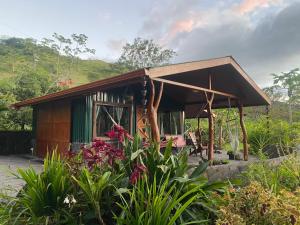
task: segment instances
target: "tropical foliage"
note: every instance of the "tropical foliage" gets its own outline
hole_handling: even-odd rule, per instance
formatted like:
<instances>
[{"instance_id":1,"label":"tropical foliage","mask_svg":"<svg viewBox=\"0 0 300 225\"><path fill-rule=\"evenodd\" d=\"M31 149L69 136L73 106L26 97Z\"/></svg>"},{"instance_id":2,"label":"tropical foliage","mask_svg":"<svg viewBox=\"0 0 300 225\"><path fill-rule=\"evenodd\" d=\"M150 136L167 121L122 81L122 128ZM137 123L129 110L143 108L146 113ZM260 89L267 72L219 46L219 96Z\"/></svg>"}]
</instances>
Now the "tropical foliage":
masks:
<instances>
[{"instance_id":1,"label":"tropical foliage","mask_svg":"<svg viewBox=\"0 0 300 225\"><path fill-rule=\"evenodd\" d=\"M238 190L233 190L225 196L228 203L224 206L220 208L219 214L219 218L215 224L222 225L228 224L239 225L253 224L260 225L287 224L295 225L300 223L300 194L299 189L294 192L290 192L282 189L277 196L265 188L260 183L252 182L248 185Z\"/></svg>"},{"instance_id":2,"label":"tropical foliage","mask_svg":"<svg viewBox=\"0 0 300 225\"><path fill-rule=\"evenodd\" d=\"M40 175L32 169L18 171L20 178L24 180L26 184L16 197L5 197L0 206L0 218L1 224L127 224L189 224L210 223L216 216L216 202L209 197L216 193L222 193L225 184L221 182L215 183L209 183L203 174L208 164L204 163L195 168L190 168L187 164L187 154L185 150L177 156L172 154L172 140L167 144L163 155L158 152L155 144L142 142L139 137L134 138L117 125L113 130L107 133L110 138L120 144L110 144L96 139L91 146L84 146L79 154L70 153L62 159L55 151L45 159L44 171Z\"/></svg>"},{"instance_id":3,"label":"tropical foliage","mask_svg":"<svg viewBox=\"0 0 300 225\"><path fill-rule=\"evenodd\" d=\"M259 117L256 121L251 120L247 120L246 126L248 133L248 140L250 147L251 153L256 154L266 152L264 153L268 154L268 150L272 150L273 152L277 152L281 155L285 154L290 152L290 150L295 148L300 142L300 123L295 122L291 124L286 121L282 120L269 120L263 117Z\"/></svg>"},{"instance_id":4,"label":"tropical foliage","mask_svg":"<svg viewBox=\"0 0 300 225\"><path fill-rule=\"evenodd\" d=\"M235 225L244 224L293 224L300 224L300 206L299 202L300 198L300 159L297 154L293 154L285 157L281 162L277 162L277 164L264 160L252 164L242 176L241 178L243 182L242 186L231 186L227 191L225 195L221 197L222 201L219 206L219 211L217 224L231 224Z\"/></svg>"}]
</instances>

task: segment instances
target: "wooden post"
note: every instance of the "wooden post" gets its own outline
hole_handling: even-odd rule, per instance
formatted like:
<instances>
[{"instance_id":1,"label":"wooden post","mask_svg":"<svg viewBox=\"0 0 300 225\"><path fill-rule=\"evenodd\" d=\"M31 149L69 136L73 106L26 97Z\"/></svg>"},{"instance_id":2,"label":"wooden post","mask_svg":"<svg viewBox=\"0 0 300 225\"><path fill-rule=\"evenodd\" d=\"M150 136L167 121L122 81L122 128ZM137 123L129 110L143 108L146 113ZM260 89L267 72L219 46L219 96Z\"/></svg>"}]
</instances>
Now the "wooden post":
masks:
<instances>
[{"instance_id":1,"label":"wooden post","mask_svg":"<svg viewBox=\"0 0 300 225\"><path fill-rule=\"evenodd\" d=\"M207 111L208 115L209 129L209 136L208 153L208 159L209 161L213 160L214 156L214 119L212 111L212 105L214 97L214 93L211 94L208 94L206 91L205 94L207 102ZM211 95L209 96L207 95Z\"/></svg>"},{"instance_id":2,"label":"wooden post","mask_svg":"<svg viewBox=\"0 0 300 225\"><path fill-rule=\"evenodd\" d=\"M243 118L244 114L243 111L243 107L240 103L238 106L240 119L240 125L242 130L243 138L243 156L245 161L248 161L248 152L247 133L244 122Z\"/></svg>"},{"instance_id":3,"label":"wooden post","mask_svg":"<svg viewBox=\"0 0 300 225\"><path fill-rule=\"evenodd\" d=\"M219 124L219 142L218 140L219 143L218 144L219 150L223 150L222 149L223 138L222 140L223 133L222 126L223 126L222 122L222 118Z\"/></svg>"},{"instance_id":4,"label":"wooden post","mask_svg":"<svg viewBox=\"0 0 300 225\"><path fill-rule=\"evenodd\" d=\"M160 140L160 133L158 125L157 114L158 109L160 101L162 96L163 88L163 83L160 83L160 87L159 92L155 101L155 86L153 80L150 79L150 95L149 102L147 108L147 112L149 120L149 125L150 123L152 137L153 141L159 144Z\"/></svg>"}]
</instances>

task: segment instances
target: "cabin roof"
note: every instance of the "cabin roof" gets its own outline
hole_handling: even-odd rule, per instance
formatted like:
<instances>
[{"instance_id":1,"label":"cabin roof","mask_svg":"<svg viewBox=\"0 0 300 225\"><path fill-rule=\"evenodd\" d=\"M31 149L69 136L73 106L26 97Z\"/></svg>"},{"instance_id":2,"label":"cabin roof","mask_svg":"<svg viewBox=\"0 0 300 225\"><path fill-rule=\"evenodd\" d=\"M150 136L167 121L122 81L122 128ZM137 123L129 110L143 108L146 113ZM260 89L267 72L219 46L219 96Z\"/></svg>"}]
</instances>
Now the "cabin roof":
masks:
<instances>
[{"instance_id":1,"label":"cabin roof","mask_svg":"<svg viewBox=\"0 0 300 225\"><path fill-rule=\"evenodd\" d=\"M65 90L34 98L25 100L14 104L13 107L17 108L34 105L55 100L83 95L98 91L107 90L118 87L122 87L141 82L145 75L158 82L165 81L164 98L168 97L180 104L185 104L187 112L201 106L205 101L203 92L195 87L200 87L206 89L210 88L217 92L213 108L220 108L228 106L228 96L237 96L244 106L270 105L271 101L266 95L231 56L197 61L182 63L150 68L144 68L131 72L74 87ZM233 101L231 106L233 107L237 104ZM211 79L211 85L209 85L208 79ZM224 96L222 93L229 94Z\"/></svg>"}]
</instances>

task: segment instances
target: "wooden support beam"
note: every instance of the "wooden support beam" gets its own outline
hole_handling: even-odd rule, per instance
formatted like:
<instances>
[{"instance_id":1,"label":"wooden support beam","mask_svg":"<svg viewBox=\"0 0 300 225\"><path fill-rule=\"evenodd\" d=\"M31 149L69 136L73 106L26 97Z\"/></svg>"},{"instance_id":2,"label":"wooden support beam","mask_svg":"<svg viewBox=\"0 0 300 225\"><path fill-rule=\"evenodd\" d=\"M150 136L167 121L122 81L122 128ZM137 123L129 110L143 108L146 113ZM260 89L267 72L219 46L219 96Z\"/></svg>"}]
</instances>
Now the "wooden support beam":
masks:
<instances>
[{"instance_id":1,"label":"wooden support beam","mask_svg":"<svg viewBox=\"0 0 300 225\"><path fill-rule=\"evenodd\" d=\"M240 125L242 130L243 140L243 157L245 161L248 161L248 152L247 133L244 122L243 117L244 116L243 107L241 104L239 104L238 109L239 109Z\"/></svg>"},{"instance_id":2,"label":"wooden support beam","mask_svg":"<svg viewBox=\"0 0 300 225\"><path fill-rule=\"evenodd\" d=\"M152 139L155 142L159 144L160 140L160 134L158 125L157 114L158 109L160 101L162 96L163 90L163 83L160 83L160 87L159 92L156 97L155 88L155 86L153 80L150 79L150 96L147 108L147 112L151 129Z\"/></svg>"},{"instance_id":3,"label":"wooden support beam","mask_svg":"<svg viewBox=\"0 0 300 225\"><path fill-rule=\"evenodd\" d=\"M223 121L221 121L223 120L219 121L219 133L218 142L218 146L219 150L222 150L223 146L223 137L222 139L223 135Z\"/></svg>"},{"instance_id":4,"label":"wooden support beam","mask_svg":"<svg viewBox=\"0 0 300 225\"><path fill-rule=\"evenodd\" d=\"M207 105L208 118L209 126L209 135L208 152L208 160L209 160L211 164L214 157L214 118L212 110L212 106L214 98L214 93L209 93L205 92L206 99L208 104Z\"/></svg>"},{"instance_id":5,"label":"wooden support beam","mask_svg":"<svg viewBox=\"0 0 300 225\"><path fill-rule=\"evenodd\" d=\"M153 80L169 84L186 88L199 91L203 91L209 93L211 93L223 96L229 97L234 99L238 99L238 97L232 94L211 89L200 87L188 84L178 82L165 79L159 78L152 78L152 80Z\"/></svg>"}]
</instances>

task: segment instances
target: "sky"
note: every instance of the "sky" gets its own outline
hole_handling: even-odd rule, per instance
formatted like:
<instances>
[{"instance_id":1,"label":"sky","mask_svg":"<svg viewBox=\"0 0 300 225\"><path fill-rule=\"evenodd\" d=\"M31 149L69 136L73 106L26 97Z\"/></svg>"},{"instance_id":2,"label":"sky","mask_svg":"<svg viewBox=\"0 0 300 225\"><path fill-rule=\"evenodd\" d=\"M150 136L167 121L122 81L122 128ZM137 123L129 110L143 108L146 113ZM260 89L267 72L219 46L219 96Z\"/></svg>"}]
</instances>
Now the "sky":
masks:
<instances>
[{"instance_id":1,"label":"sky","mask_svg":"<svg viewBox=\"0 0 300 225\"><path fill-rule=\"evenodd\" d=\"M0 0L0 35L4 35L20 37L30 37L39 40L45 37L49 38L55 32L67 37L74 33L84 33L89 37L88 47L96 49L96 58L111 62L116 60L120 54L123 46L126 42L131 42L137 37L152 39L164 47L174 49L177 53L172 63L198 60L231 55L235 58L252 78L262 87L269 86L272 82L271 74L287 71L300 66L300 0L222 0L216 1L208 0L86 0Z\"/></svg>"}]
</instances>

